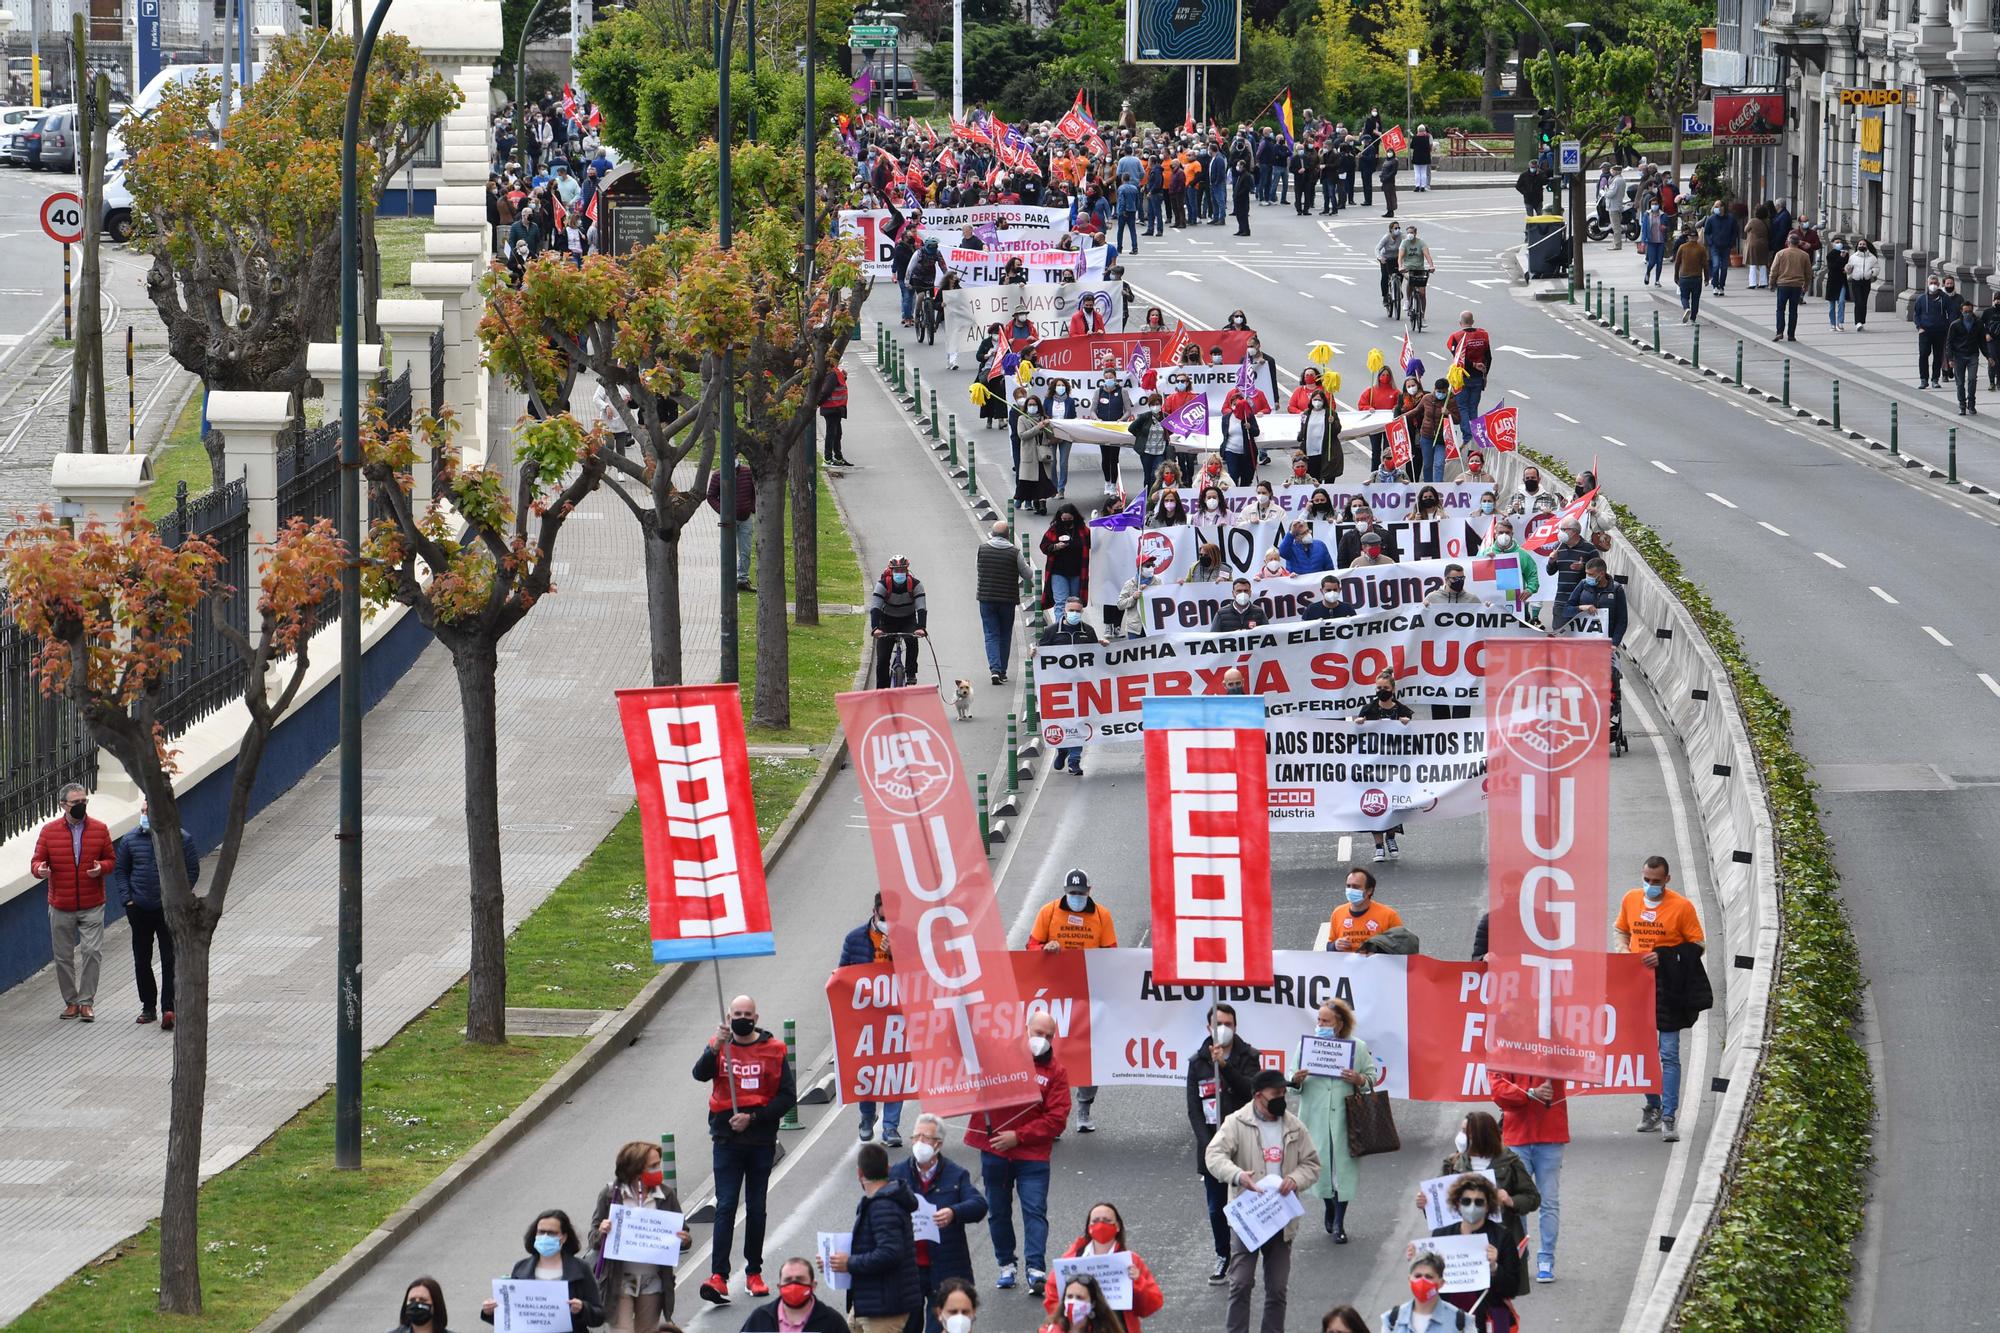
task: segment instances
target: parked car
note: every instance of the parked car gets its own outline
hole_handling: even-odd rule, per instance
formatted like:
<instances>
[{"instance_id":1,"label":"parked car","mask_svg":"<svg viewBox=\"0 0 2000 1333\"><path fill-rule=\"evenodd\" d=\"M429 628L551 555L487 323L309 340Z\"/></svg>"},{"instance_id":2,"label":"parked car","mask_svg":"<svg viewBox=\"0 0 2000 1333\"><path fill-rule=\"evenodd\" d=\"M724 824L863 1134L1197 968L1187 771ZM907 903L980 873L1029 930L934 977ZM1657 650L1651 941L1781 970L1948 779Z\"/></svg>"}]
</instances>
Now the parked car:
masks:
<instances>
[{"instance_id":1,"label":"parked car","mask_svg":"<svg viewBox=\"0 0 2000 1333\"><path fill-rule=\"evenodd\" d=\"M77 143L80 130L80 115L73 108L58 108L40 126L40 139L39 160L33 164L51 171L76 171L78 158Z\"/></svg>"},{"instance_id":2,"label":"parked car","mask_svg":"<svg viewBox=\"0 0 2000 1333\"><path fill-rule=\"evenodd\" d=\"M0 162L11 162L11 147L13 137L31 117L41 114L42 108L24 105L0 107Z\"/></svg>"},{"instance_id":3,"label":"parked car","mask_svg":"<svg viewBox=\"0 0 2000 1333\"><path fill-rule=\"evenodd\" d=\"M4 159L10 165L23 166L27 165L30 144L39 145L39 126L49 113L46 108L30 108L27 114L0 138L0 145L4 145Z\"/></svg>"},{"instance_id":4,"label":"parked car","mask_svg":"<svg viewBox=\"0 0 2000 1333\"><path fill-rule=\"evenodd\" d=\"M109 164L104 189L104 208L102 222L104 233L119 244L129 242L133 233L133 202L127 181L124 162L120 159Z\"/></svg>"}]
</instances>

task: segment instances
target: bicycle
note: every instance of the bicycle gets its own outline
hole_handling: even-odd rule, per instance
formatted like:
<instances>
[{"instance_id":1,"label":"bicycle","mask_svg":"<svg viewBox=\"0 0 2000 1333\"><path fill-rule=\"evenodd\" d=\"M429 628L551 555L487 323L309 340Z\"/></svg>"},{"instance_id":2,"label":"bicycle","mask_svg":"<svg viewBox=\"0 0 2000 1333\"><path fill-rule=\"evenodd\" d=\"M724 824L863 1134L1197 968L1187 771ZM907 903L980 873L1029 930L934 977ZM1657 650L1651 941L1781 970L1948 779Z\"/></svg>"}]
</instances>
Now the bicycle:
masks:
<instances>
[{"instance_id":1,"label":"bicycle","mask_svg":"<svg viewBox=\"0 0 2000 1333\"><path fill-rule=\"evenodd\" d=\"M1388 270L1386 280L1385 316L1392 320L1401 318L1402 308L1402 291L1403 285L1401 272L1385 263L1384 268Z\"/></svg>"},{"instance_id":2,"label":"bicycle","mask_svg":"<svg viewBox=\"0 0 2000 1333\"><path fill-rule=\"evenodd\" d=\"M1422 332L1427 305L1427 284L1430 274L1428 269L1420 272L1413 271L1405 276L1408 286L1408 298L1405 304L1408 333L1413 337Z\"/></svg>"},{"instance_id":3,"label":"bicycle","mask_svg":"<svg viewBox=\"0 0 2000 1333\"><path fill-rule=\"evenodd\" d=\"M888 648L887 669L887 688L898 688L915 683L917 663L916 633L891 630L879 632L877 652L881 652L883 647Z\"/></svg>"},{"instance_id":4,"label":"bicycle","mask_svg":"<svg viewBox=\"0 0 2000 1333\"><path fill-rule=\"evenodd\" d=\"M935 345L938 333L943 321L942 298L934 291L926 290L920 294L915 304L916 335L919 342Z\"/></svg>"}]
</instances>

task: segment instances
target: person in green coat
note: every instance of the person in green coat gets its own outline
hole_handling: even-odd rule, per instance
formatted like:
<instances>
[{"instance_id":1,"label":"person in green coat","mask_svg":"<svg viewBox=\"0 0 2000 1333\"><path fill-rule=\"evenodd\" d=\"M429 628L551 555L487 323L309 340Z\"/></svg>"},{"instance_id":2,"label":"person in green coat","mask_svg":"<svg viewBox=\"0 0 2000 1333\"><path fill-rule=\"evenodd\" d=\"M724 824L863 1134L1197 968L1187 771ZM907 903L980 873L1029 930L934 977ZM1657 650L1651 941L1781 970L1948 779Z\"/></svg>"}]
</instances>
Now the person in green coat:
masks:
<instances>
[{"instance_id":1,"label":"person in green coat","mask_svg":"<svg viewBox=\"0 0 2000 1333\"><path fill-rule=\"evenodd\" d=\"M1512 1149L1505 1146L1497 1119L1487 1111L1471 1111L1462 1122L1455 1141L1456 1152L1443 1158L1439 1175L1454 1175L1491 1169L1497 1185L1499 1202L1504 1212L1504 1233L1508 1244L1519 1250L1526 1241L1526 1214L1539 1210L1542 1197L1526 1164ZM1526 1295L1531 1288L1530 1269L1525 1264L1520 1267L1519 1290L1506 1295ZM1419 1213L1424 1211L1422 1190L1415 1192Z\"/></svg>"},{"instance_id":2,"label":"person in green coat","mask_svg":"<svg viewBox=\"0 0 2000 1333\"><path fill-rule=\"evenodd\" d=\"M1289 1080L1300 1092L1300 1116L1325 1167L1310 1191L1325 1202L1324 1227L1338 1245L1348 1243L1343 1220L1358 1187L1356 1165L1347 1148L1346 1101L1354 1092L1372 1093L1379 1072L1366 1043L1354 1035L1355 1017L1347 1003L1335 998L1319 1006L1315 1036L1353 1040L1356 1048L1351 1068L1338 1077L1309 1074L1296 1068Z\"/></svg>"}]
</instances>

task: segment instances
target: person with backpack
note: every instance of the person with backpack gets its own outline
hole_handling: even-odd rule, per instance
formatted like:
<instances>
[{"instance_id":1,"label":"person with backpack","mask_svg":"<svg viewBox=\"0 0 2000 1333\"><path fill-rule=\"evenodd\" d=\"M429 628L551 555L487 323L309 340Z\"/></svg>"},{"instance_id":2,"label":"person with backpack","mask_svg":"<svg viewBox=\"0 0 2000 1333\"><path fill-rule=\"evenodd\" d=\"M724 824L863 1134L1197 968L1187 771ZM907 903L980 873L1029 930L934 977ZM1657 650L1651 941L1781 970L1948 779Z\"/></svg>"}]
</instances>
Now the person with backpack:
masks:
<instances>
[{"instance_id":1,"label":"person with backpack","mask_svg":"<svg viewBox=\"0 0 2000 1333\"><path fill-rule=\"evenodd\" d=\"M1425 1333L1473 1333L1477 1326L1472 1316L1441 1300L1441 1293L1444 1275L1444 1263L1438 1255L1428 1250L1419 1250L1410 1262L1409 1268L1412 1299L1383 1313L1380 1318L1383 1333L1415 1333L1419 1316L1426 1320Z\"/></svg>"}]
</instances>

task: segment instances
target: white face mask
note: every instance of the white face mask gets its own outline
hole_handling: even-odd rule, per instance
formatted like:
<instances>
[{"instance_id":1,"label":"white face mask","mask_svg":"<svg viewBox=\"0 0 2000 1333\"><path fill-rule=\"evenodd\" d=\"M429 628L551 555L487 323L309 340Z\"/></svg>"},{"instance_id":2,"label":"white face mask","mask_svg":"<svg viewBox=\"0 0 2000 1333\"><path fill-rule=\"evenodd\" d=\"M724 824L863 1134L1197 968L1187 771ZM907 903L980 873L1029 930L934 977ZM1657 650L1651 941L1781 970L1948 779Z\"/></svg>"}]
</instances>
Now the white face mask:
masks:
<instances>
[{"instance_id":1,"label":"white face mask","mask_svg":"<svg viewBox=\"0 0 2000 1333\"><path fill-rule=\"evenodd\" d=\"M1240 609L1248 607L1251 601L1251 597L1249 593L1245 592L1239 592L1234 595L1234 603Z\"/></svg>"},{"instance_id":2,"label":"white face mask","mask_svg":"<svg viewBox=\"0 0 2000 1333\"><path fill-rule=\"evenodd\" d=\"M1047 1054L1052 1046L1047 1037L1036 1034L1029 1037L1028 1045L1032 1054L1037 1057Z\"/></svg>"},{"instance_id":3,"label":"white face mask","mask_svg":"<svg viewBox=\"0 0 2000 1333\"><path fill-rule=\"evenodd\" d=\"M927 1165L937 1156L938 1148L926 1142L919 1141L914 1144L912 1150L912 1154L918 1165Z\"/></svg>"},{"instance_id":4,"label":"white face mask","mask_svg":"<svg viewBox=\"0 0 2000 1333\"><path fill-rule=\"evenodd\" d=\"M971 1315L963 1313L955 1313L945 1317L942 1322L944 1333L971 1333L973 1326L973 1319Z\"/></svg>"},{"instance_id":5,"label":"white face mask","mask_svg":"<svg viewBox=\"0 0 2000 1333\"><path fill-rule=\"evenodd\" d=\"M1235 1032L1233 1025L1226 1023L1219 1023L1215 1026L1214 1039L1217 1044L1228 1045L1232 1042Z\"/></svg>"},{"instance_id":6,"label":"white face mask","mask_svg":"<svg viewBox=\"0 0 2000 1333\"><path fill-rule=\"evenodd\" d=\"M1466 1133L1462 1130L1456 1133L1454 1141L1457 1152L1462 1154L1466 1152L1468 1147L1468 1141Z\"/></svg>"}]
</instances>

